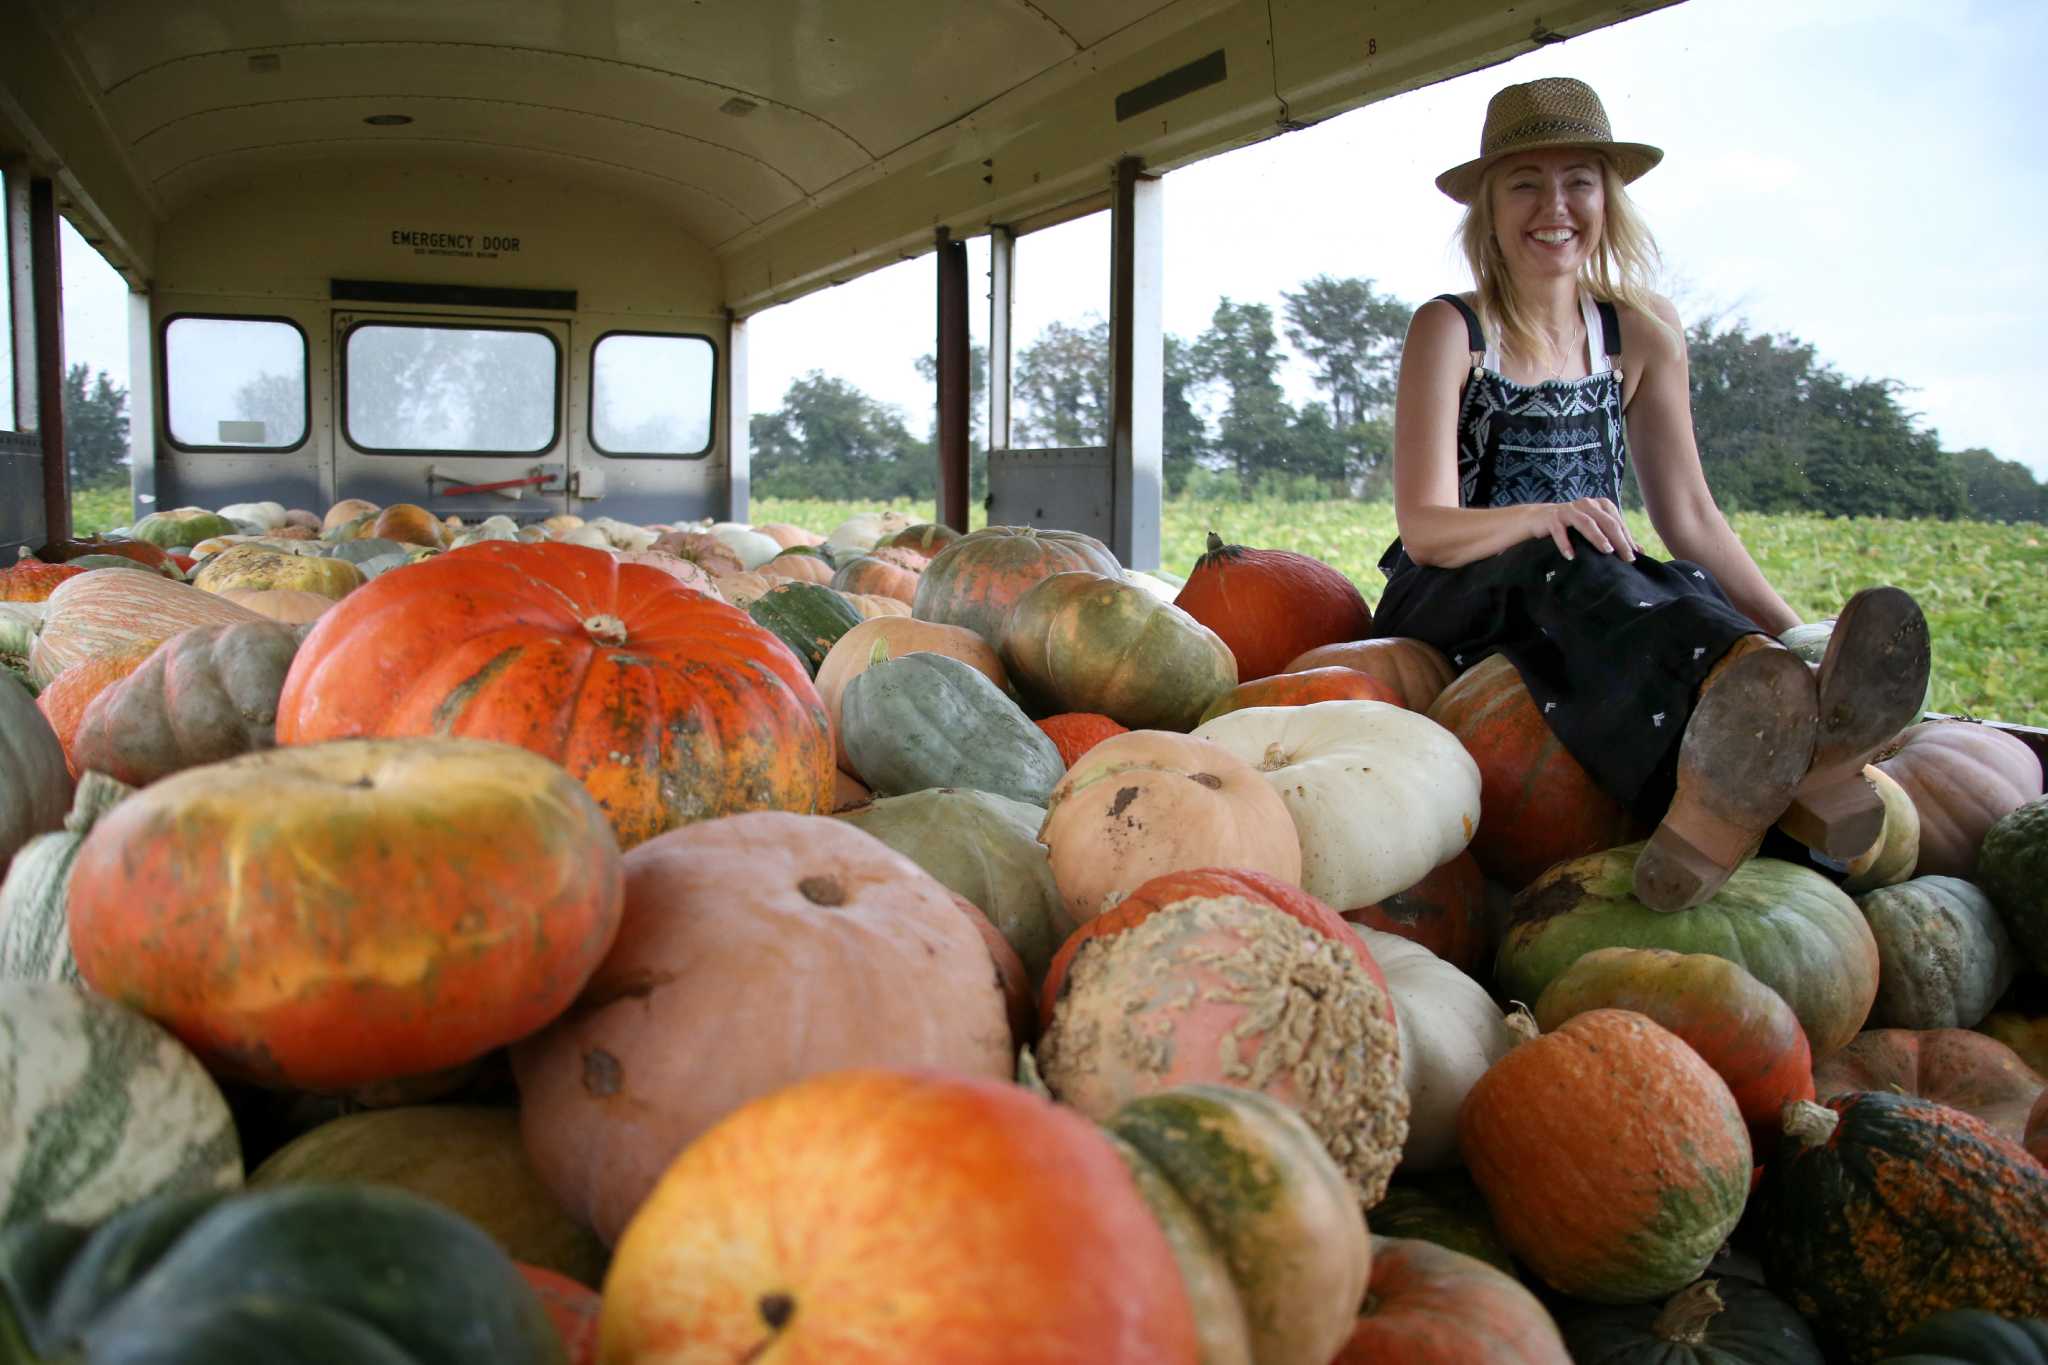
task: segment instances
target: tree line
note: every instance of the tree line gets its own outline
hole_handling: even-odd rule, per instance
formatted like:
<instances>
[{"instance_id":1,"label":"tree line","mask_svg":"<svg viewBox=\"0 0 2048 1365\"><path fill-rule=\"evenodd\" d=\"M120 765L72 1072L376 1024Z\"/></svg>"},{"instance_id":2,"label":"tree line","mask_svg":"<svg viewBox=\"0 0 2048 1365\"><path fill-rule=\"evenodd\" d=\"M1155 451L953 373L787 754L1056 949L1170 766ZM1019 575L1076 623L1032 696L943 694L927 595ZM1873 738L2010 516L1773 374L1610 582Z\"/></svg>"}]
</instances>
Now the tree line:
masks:
<instances>
[{"instance_id":1,"label":"tree line","mask_svg":"<svg viewBox=\"0 0 2048 1365\"><path fill-rule=\"evenodd\" d=\"M1414 306L1377 290L1370 279L1318 276L1283 294L1279 318L1268 305L1220 298L1208 328L1196 338L1165 337L1163 471L1169 495L1388 498L1391 494L1392 410L1402 342ZM1906 404L1909 388L1897 379L1853 379L1821 359L1813 345L1790 335L1753 332L1745 324L1708 317L1688 329L1693 417L1706 478L1724 510L2048 522L2048 491L2024 465L1979 448L1951 452ZM901 411L842 379L814 370L793 382L779 408L751 417L753 483L759 496L916 501L936 496L934 433L914 434ZM1092 317L1051 325L1015 355L1012 444L1021 447L1099 445L1105 440L1109 407L1108 324ZM971 496L985 494L985 354L975 346L972 370ZM1312 370L1316 397L1297 407L1283 393L1281 335ZM916 363L927 380L935 371L928 355ZM1625 495L1640 504L1632 478Z\"/></svg>"},{"instance_id":2,"label":"tree line","mask_svg":"<svg viewBox=\"0 0 2048 1365\"><path fill-rule=\"evenodd\" d=\"M1390 496L1393 389L1412 305L1377 290L1372 279L1317 276L1281 294L1281 309L1222 298L1199 337L1165 337L1163 471L1169 496L1385 499ZM2025 466L1979 448L1949 452L1904 402L1910 390L1900 380L1846 377L1801 339L1709 317L1688 329L1693 418L1707 480L1726 510L2048 522L2048 491ZM902 410L816 369L792 382L778 407L751 417L752 481L758 496L918 502L936 497L935 431L913 432ZM1109 324L1094 316L1049 326L1015 355L1012 443L1022 448L1103 444L1109 413ZM87 489L126 481L127 391L76 363L65 374L66 440L73 486ZM972 355L970 494L986 493L986 352L977 344ZM1316 397L1296 407L1284 393L1282 336L1311 370ZM936 371L929 354L915 364L928 381ZM289 405L296 423L303 399L294 391ZM242 406L266 407L252 390Z\"/></svg>"}]
</instances>

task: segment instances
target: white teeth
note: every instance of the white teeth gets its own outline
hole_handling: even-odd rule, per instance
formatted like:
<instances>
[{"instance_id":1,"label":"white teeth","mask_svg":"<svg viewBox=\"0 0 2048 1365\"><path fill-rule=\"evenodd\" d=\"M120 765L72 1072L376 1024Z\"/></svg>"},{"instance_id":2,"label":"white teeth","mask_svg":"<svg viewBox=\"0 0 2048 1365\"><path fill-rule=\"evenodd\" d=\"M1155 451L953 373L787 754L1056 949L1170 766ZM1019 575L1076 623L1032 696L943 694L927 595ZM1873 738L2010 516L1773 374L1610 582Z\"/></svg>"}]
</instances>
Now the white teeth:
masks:
<instances>
[{"instance_id":1,"label":"white teeth","mask_svg":"<svg viewBox=\"0 0 2048 1365\"><path fill-rule=\"evenodd\" d=\"M1538 230L1532 234L1540 241L1551 244L1559 244L1571 239L1575 234L1572 230L1567 229Z\"/></svg>"}]
</instances>

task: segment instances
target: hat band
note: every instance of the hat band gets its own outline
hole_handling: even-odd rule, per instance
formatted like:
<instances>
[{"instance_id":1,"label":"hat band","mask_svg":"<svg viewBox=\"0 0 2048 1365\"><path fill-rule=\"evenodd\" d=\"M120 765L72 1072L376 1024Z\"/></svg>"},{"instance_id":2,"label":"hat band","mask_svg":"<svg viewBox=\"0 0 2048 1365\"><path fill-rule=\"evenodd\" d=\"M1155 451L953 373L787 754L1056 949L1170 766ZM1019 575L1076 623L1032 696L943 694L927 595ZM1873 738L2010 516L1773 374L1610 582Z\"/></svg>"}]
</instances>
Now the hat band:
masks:
<instances>
[{"instance_id":1,"label":"hat band","mask_svg":"<svg viewBox=\"0 0 2048 1365\"><path fill-rule=\"evenodd\" d=\"M1554 117L1527 121L1508 130L1482 149L1482 157L1529 142L1564 139L1597 143L1612 142L1611 132L1604 124L1597 124L1581 119Z\"/></svg>"}]
</instances>

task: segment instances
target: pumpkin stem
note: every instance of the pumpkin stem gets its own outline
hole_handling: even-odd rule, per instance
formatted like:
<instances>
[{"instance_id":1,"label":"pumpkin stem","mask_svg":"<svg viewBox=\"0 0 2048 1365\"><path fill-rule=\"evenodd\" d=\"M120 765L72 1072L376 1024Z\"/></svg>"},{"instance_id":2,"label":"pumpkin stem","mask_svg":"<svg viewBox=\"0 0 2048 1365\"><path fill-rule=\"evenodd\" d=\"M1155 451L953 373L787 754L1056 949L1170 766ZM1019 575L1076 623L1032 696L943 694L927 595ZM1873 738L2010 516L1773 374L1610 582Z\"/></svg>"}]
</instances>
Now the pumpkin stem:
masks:
<instances>
[{"instance_id":1,"label":"pumpkin stem","mask_svg":"<svg viewBox=\"0 0 2048 1365\"><path fill-rule=\"evenodd\" d=\"M1206 548L1207 553L1214 553L1224 548L1225 544L1219 534L1211 530L1207 533Z\"/></svg>"},{"instance_id":2,"label":"pumpkin stem","mask_svg":"<svg viewBox=\"0 0 2048 1365\"><path fill-rule=\"evenodd\" d=\"M869 662L870 666L891 660L891 656L888 642L886 638L878 638L870 652Z\"/></svg>"},{"instance_id":3,"label":"pumpkin stem","mask_svg":"<svg viewBox=\"0 0 2048 1365\"><path fill-rule=\"evenodd\" d=\"M1507 1015L1504 1022L1509 1030L1516 1035L1517 1045L1534 1040L1541 1036L1541 1029L1528 1005L1519 1001L1509 1001L1513 1008Z\"/></svg>"},{"instance_id":4,"label":"pumpkin stem","mask_svg":"<svg viewBox=\"0 0 2048 1365\"><path fill-rule=\"evenodd\" d=\"M624 622L616 615L602 614L585 619L582 623L585 630L601 643L615 647L624 645L628 638L628 631Z\"/></svg>"},{"instance_id":5,"label":"pumpkin stem","mask_svg":"<svg viewBox=\"0 0 2048 1365\"><path fill-rule=\"evenodd\" d=\"M1702 1279L1673 1296L1666 1304L1652 1324L1652 1334L1661 1341L1696 1346L1704 1342L1707 1328L1712 1319L1724 1309L1725 1305L1717 1292L1717 1281Z\"/></svg>"},{"instance_id":6,"label":"pumpkin stem","mask_svg":"<svg viewBox=\"0 0 2048 1365\"><path fill-rule=\"evenodd\" d=\"M1798 1139L1806 1149L1817 1148L1831 1139L1840 1121L1839 1113L1825 1106L1805 1100L1794 1100L1785 1105L1781 1111L1781 1123L1785 1135Z\"/></svg>"},{"instance_id":7,"label":"pumpkin stem","mask_svg":"<svg viewBox=\"0 0 2048 1365\"><path fill-rule=\"evenodd\" d=\"M65 821L65 832L81 835L88 833L105 813L136 790L101 771L89 770L81 778L75 791L73 803Z\"/></svg>"}]
</instances>

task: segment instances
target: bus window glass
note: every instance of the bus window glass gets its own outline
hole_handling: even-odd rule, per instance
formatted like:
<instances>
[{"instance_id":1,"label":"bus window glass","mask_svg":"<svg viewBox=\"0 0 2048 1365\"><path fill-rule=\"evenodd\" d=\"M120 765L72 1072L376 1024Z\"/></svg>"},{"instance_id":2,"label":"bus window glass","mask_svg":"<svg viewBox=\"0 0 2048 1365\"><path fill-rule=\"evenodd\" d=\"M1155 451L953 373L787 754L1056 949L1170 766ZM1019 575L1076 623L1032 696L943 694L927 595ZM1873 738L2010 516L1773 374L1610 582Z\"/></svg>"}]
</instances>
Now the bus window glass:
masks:
<instances>
[{"instance_id":1,"label":"bus window glass","mask_svg":"<svg viewBox=\"0 0 2048 1365\"><path fill-rule=\"evenodd\" d=\"M16 428L12 337L11 275L6 208L6 174L0 170L0 430L12 430Z\"/></svg>"},{"instance_id":2,"label":"bus window glass","mask_svg":"<svg viewBox=\"0 0 2048 1365\"><path fill-rule=\"evenodd\" d=\"M170 437L179 446L280 449L298 446L305 438L307 429L307 349L302 333L292 324L280 321L210 317L178 317L167 323L164 336L164 371Z\"/></svg>"},{"instance_id":3,"label":"bus window glass","mask_svg":"<svg viewBox=\"0 0 2048 1365\"><path fill-rule=\"evenodd\" d=\"M555 445L560 365L557 344L549 334L532 330L365 323L348 331L345 354L346 434L351 444L366 451L537 453Z\"/></svg>"},{"instance_id":4,"label":"bus window glass","mask_svg":"<svg viewBox=\"0 0 2048 1365\"><path fill-rule=\"evenodd\" d=\"M623 333L602 336L594 348L592 366L592 442L602 452L614 455L696 456L708 452L711 444L715 352L711 343L702 337Z\"/></svg>"}]
</instances>

